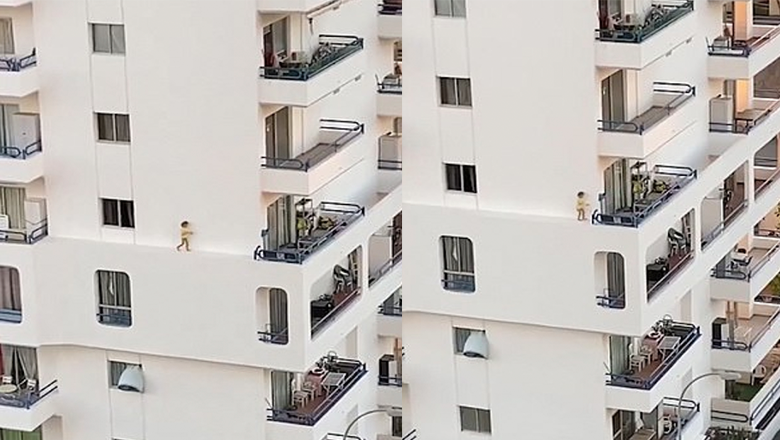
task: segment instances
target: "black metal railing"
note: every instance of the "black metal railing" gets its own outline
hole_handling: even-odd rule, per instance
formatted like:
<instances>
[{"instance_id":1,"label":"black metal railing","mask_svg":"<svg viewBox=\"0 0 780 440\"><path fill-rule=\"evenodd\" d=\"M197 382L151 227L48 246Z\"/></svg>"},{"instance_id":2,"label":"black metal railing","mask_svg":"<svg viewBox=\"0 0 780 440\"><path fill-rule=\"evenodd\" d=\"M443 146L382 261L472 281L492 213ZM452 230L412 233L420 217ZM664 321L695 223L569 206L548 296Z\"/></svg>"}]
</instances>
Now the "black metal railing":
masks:
<instances>
[{"instance_id":1,"label":"black metal railing","mask_svg":"<svg viewBox=\"0 0 780 440\"><path fill-rule=\"evenodd\" d=\"M445 272L445 276L442 280L442 285L445 290L470 293L475 291L475 278L473 274L457 274L449 275Z\"/></svg>"},{"instance_id":2,"label":"black metal railing","mask_svg":"<svg viewBox=\"0 0 780 440\"><path fill-rule=\"evenodd\" d=\"M402 387L402 375L392 375L394 376L386 375L378 375L378 385L385 386L389 386Z\"/></svg>"},{"instance_id":3,"label":"black metal railing","mask_svg":"<svg viewBox=\"0 0 780 440\"><path fill-rule=\"evenodd\" d=\"M604 294L596 297L597 305L604 308L615 309L625 309L625 293L612 294L609 289L604 289Z\"/></svg>"},{"instance_id":4,"label":"black metal railing","mask_svg":"<svg viewBox=\"0 0 780 440\"><path fill-rule=\"evenodd\" d=\"M725 122L709 122L709 130L713 132L743 134L749 134L753 129L764 121L775 111L780 107L780 92L773 90L762 90L754 92L754 95L764 95L755 97L763 99L773 99L777 100L764 109L756 109L757 113L748 117L735 117L733 121L729 123ZM716 99L722 97L720 94Z\"/></svg>"},{"instance_id":5,"label":"black metal railing","mask_svg":"<svg viewBox=\"0 0 780 440\"><path fill-rule=\"evenodd\" d=\"M99 306L99 311L96 315L99 323L106 325L121 327L130 327L132 324L132 312L128 309L116 309L112 307Z\"/></svg>"},{"instance_id":6,"label":"black metal railing","mask_svg":"<svg viewBox=\"0 0 780 440\"><path fill-rule=\"evenodd\" d=\"M379 158L378 161L378 169L382 170L397 171L401 171L403 162L400 160L383 159Z\"/></svg>"},{"instance_id":7,"label":"black metal railing","mask_svg":"<svg viewBox=\"0 0 780 440\"><path fill-rule=\"evenodd\" d=\"M57 380L53 380L41 389L30 389L23 387L12 393L6 393L0 394L0 406L8 406L21 409L29 409L37 403L51 394L58 390Z\"/></svg>"},{"instance_id":8,"label":"black metal railing","mask_svg":"<svg viewBox=\"0 0 780 440\"><path fill-rule=\"evenodd\" d=\"M754 346L777 320L780 315L780 310L776 311L755 335L752 335L749 341L739 341L731 339L717 339L713 338L711 346L714 349L725 349L735 351L750 351Z\"/></svg>"},{"instance_id":9,"label":"black metal railing","mask_svg":"<svg viewBox=\"0 0 780 440\"><path fill-rule=\"evenodd\" d=\"M0 242L23 244L32 244L36 243L48 235L48 223L47 219L45 219L35 223L28 223L26 229L16 229L10 228L0 229Z\"/></svg>"},{"instance_id":10,"label":"black metal railing","mask_svg":"<svg viewBox=\"0 0 780 440\"><path fill-rule=\"evenodd\" d=\"M645 13L645 18L642 24L631 25L615 23L614 29L605 28L606 24L602 24L602 28L595 31L595 37L598 41L621 43L642 43L651 37L694 10L694 0L688 0L680 2L653 3L652 7Z\"/></svg>"},{"instance_id":11,"label":"black metal railing","mask_svg":"<svg viewBox=\"0 0 780 440\"><path fill-rule=\"evenodd\" d=\"M775 26L760 37L752 41L738 40L731 38L725 38L721 37L712 42L707 42L709 55L715 56L748 57L755 51L759 49L780 34L780 26Z\"/></svg>"},{"instance_id":12,"label":"black metal railing","mask_svg":"<svg viewBox=\"0 0 780 440\"><path fill-rule=\"evenodd\" d=\"M378 13L381 15L402 15L402 0L383 0L378 3Z\"/></svg>"},{"instance_id":13,"label":"black metal railing","mask_svg":"<svg viewBox=\"0 0 780 440\"><path fill-rule=\"evenodd\" d=\"M296 424L309 426L313 426L342 398L356 385L361 378L367 374L367 370L365 364L358 361L340 359L338 362L339 365L352 369L347 375L340 385L330 390L318 406L310 411L304 411L268 408L269 416L266 418L271 421Z\"/></svg>"},{"instance_id":14,"label":"black metal railing","mask_svg":"<svg viewBox=\"0 0 780 440\"><path fill-rule=\"evenodd\" d=\"M312 319L310 335L313 337L321 331L359 297L361 290L356 287L353 291L349 292L342 300L339 304L334 307L323 317L315 321Z\"/></svg>"},{"instance_id":15,"label":"black metal railing","mask_svg":"<svg viewBox=\"0 0 780 440\"><path fill-rule=\"evenodd\" d=\"M26 159L31 156L41 151L42 151L42 144L41 139L24 147L8 146L0 146L0 157L3 157L15 159Z\"/></svg>"},{"instance_id":16,"label":"black metal railing","mask_svg":"<svg viewBox=\"0 0 780 440\"><path fill-rule=\"evenodd\" d=\"M417 431L418 430L414 429L410 431L405 435L403 436L402 440L417 440Z\"/></svg>"},{"instance_id":17,"label":"black metal railing","mask_svg":"<svg viewBox=\"0 0 780 440\"><path fill-rule=\"evenodd\" d=\"M0 321L4 322L13 323L22 323L22 311L20 310L4 309L0 309Z\"/></svg>"},{"instance_id":18,"label":"black metal railing","mask_svg":"<svg viewBox=\"0 0 780 440\"><path fill-rule=\"evenodd\" d=\"M758 440L761 433L761 431L757 431L749 428L727 427L709 427L705 434L705 440Z\"/></svg>"},{"instance_id":19,"label":"black metal railing","mask_svg":"<svg viewBox=\"0 0 780 440\"><path fill-rule=\"evenodd\" d=\"M33 66L37 66L37 60L36 51L37 50L33 49L32 53L26 56L19 58L4 58L0 59L0 71L13 72L19 72Z\"/></svg>"},{"instance_id":20,"label":"black metal railing","mask_svg":"<svg viewBox=\"0 0 780 440\"><path fill-rule=\"evenodd\" d=\"M670 97L670 99L662 105L655 105L637 117L630 121L614 120L598 120L599 130L606 132L615 132L637 134L641 135L648 130L670 115L683 104L696 95L696 87L687 83L667 82L653 82L653 94L655 99L657 95Z\"/></svg>"},{"instance_id":21,"label":"black metal railing","mask_svg":"<svg viewBox=\"0 0 780 440\"><path fill-rule=\"evenodd\" d=\"M747 209L747 200L743 200L740 204L735 207L730 213L709 232L702 237L701 242L702 249L704 249L710 245L715 239L725 232L730 225L734 223L735 219Z\"/></svg>"},{"instance_id":22,"label":"black metal railing","mask_svg":"<svg viewBox=\"0 0 780 440\"><path fill-rule=\"evenodd\" d=\"M677 275L693 260L693 251L689 248L678 260L674 266L668 267L667 271L659 280L652 282L648 280L647 295L648 301L654 296Z\"/></svg>"},{"instance_id":23,"label":"black metal railing","mask_svg":"<svg viewBox=\"0 0 780 440\"><path fill-rule=\"evenodd\" d=\"M653 176L662 176L666 178L665 189L660 193L651 193L653 197L639 203L635 202L630 206L614 212L606 212L606 209L602 208L604 212L594 211L592 218L593 224L633 227L637 227L654 213L671 200L672 197L697 178L697 171L689 167L666 165L656 165L653 170ZM599 200L603 207L607 196L605 192L599 195Z\"/></svg>"},{"instance_id":24,"label":"black metal railing","mask_svg":"<svg viewBox=\"0 0 780 440\"><path fill-rule=\"evenodd\" d=\"M311 55L310 59L296 65L292 63L282 62L280 66L268 66L260 67L260 76L269 79L300 81L306 81L310 79L353 54L361 51L364 47L364 39L356 36L347 35L321 34L319 38L319 45Z\"/></svg>"},{"instance_id":25,"label":"black metal railing","mask_svg":"<svg viewBox=\"0 0 780 440\"><path fill-rule=\"evenodd\" d=\"M388 273L394 268L402 262L402 251L400 250L396 254L392 256L384 263L376 269L376 270L369 274L369 288L378 281Z\"/></svg>"},{"instance_id":26,"label":"black metal railing","mask_svg":"<svg viewBox=\"0 0 780 440\"><path fill-rule=\"evenodd\" d=\"M355 121L332 119L320 119L320 130L325 135L335 135L333 140L316 146L314 154L308 151L303 153L295 158L280 158L268 156L262 156L263 163L262 167L267 168L297 170L295 171L309 171L309 169L323 162L329 157L333 155L357 138L364 134L365 128L364 124Z\"/></svg>"},{"instance_id":27,"label":"black metal railing","mask_svg":"<svg viewBox=\"0 0 780 440\"><path fill-rule=\"evenodd\" d=\"M377 82L377 92L384 94L402 94L403 87L400 81L398 82Z\"/></svg>"},{"instance_id":28,"label":"black metal railing","mask_svg":"<svg viewBox=\"0 0 780 440\"><path fill-rule=\"evenodd\" d=\"M262 260L300 264L346 229L365 215L365 208L355 204L335 202L322 202L317 209L318 214L332 217L333 223L331 227L316 237L301 237L295 242L283 245L275 249L264 249L260 246L255 247L253 258L257 261Z\"/></svg>"},{"instance_id":29,"label":"black metal railing","mask_svg":"<svg viewBox=\"0 0 780 440\"><path fill-rule=\"evenodd\" d=\"M701 335L700 328L691 324L677 322L673 322L670 326L674 334L681 337L679 344L673 349L667 352L658 366L652 372L649 376L645 377L633 374L621 374L607 373L607 385L650 390L672 367L698 339Z\"/></svg>"},{"instance_id":30,"label":"black metal railing","mask_svg":"<svg viewBox=\"0 0 780 440\"><path fill-rule=\"evenodd\" d=\"M378 306L378 314L385 316L400 317L402 316L402 305L400 299L392 304L382 304Z\"/></svg>"},{"instance_id":31,"label":"black metal railing","mask_svg":"<svg viewBox=\"0 0 780 440\"><path fill-rule=\"evenodd\" d=\"M764 255L748 268L749 267L730 267L728 263L728 257L724 257L714 269L712 270L711 275L716 278L721 279L728 279L744 281L750 281L769 261L780 249L780 241L771 247Z\"/></svg>"},{"instance_id":32,"label":"black metal railing","mask_svg":"<svg viewBox=\"0 0 780 440\"><path fill-rule=\"evenodd\" d=\"M662 398L662 406L663 406L676 412L679 406L680 412L680 420L674 422L674 427L671 432L664 436L665 439L676 439L678 432L684 430L686 426L696 415L700 413L700 403L692 400L667 397Z\"/></svg>"},{"instance_id":33,"label":"black metal railing","mask_svg":"<svg viewBox=\"0 0 780 440\"><path fill-rule=\"evenodd\" d=\"M289 341L288 327L278 331L272 331L270 324L266 326L266 330L257 332L258 340L262 342L280 345L286 345Z\"/></svg>"}]
</instances>

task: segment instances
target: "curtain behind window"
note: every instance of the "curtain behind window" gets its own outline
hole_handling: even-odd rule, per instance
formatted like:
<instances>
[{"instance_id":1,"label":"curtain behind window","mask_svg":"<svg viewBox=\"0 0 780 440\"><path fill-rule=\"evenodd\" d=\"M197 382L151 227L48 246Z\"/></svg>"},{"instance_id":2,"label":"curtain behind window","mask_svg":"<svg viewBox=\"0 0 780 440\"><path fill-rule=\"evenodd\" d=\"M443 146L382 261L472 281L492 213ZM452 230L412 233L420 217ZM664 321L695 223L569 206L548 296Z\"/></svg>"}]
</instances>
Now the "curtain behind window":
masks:
<instances>
[{"instance_id":1,"label":"curtain behind window","mask_svg":"<svg viewBox=\"0 0 780 440\"><path fill-rule=\"evenodd\" d=\"M0 186L0 213L9 216L9 229L22 230L26 230L26 218L25 214L24 203L26 196L24 188L10 187L4 187Z\"/></svg>"},{"instance_id":2,"label":"curtain behind window","mask_svg":"<svg viewBox=\"0 0 780 440\"><path fill-rule=\"evenodd\" d=\"M15 48L13 35L13 31L12 20L9 18L0 18L0 54L11 55L15 54Z\"/></svg>"},{"instance_id":3,"label":"curtain behind window","mask_svg":"<svg viewBox=\"0 0 780 440\"><path fill-rule=\"evenodd\" d=\"M20 284L19 273L17 269L9 267L0 267L0 310L8 310L21 311Z\"/></svg>"},{"instance_id":4,"label":"curtain behind window","mask_svg":"<svg viewBox=\"0 0 780 440\"><path fill-rule=\"evenodd\" d=\"M291 383L293 379L293 373L281 371L271 371L272 401L272 407L275 409L285 409L292 404L292 388Z\"/></svg>"}]
</instances>

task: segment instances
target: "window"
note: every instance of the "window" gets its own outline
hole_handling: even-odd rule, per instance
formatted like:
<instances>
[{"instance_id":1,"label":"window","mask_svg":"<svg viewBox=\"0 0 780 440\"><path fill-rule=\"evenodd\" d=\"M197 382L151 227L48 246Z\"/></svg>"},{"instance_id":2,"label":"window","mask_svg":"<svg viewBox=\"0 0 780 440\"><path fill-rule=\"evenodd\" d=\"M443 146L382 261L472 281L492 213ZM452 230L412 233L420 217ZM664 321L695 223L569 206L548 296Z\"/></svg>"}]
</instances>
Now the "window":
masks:
<instances>
[{"instance_id":1,"label":"window","mask_svg":"<svg viewBox=\"0 0 780 440\"><path fill-rule=\"evenodd\" d=\"M0 54L11 55L15 54L15 48L13 32L12 20L9 18L0 18Z\"/></svg>"},{"instance_id":2,"label":"window","mask_svg":"<svg viewBox=\"0 0 780 440\"><path fill-rule=\"evenodd\" d=\"M465 346L466 341L472 333L481 331L483 330L477 330L465 328L453 327L454 345L454 350L455 354L462 354Z\"/></svg>"},{"instance_id":3,"label":"window","mask_svg":"<svg viewBox=\"0 0 780 440\"><path fill-rule=\"evenodd\" d=\"M115 361L109 361L109 383L110 387L115 388L118 386L120 378L122 374L127 368L141 365Z\"/></svg>"},{"instance_id":4,"label":"window","mask_svg":"<svg viewBox=\"0 0 780 440\"><path fill-rule=\"evenodd\" d=\"M92 24L92 33L93 53L124 54L126 49L125 40L124 26L116 24Z\"/></svg>"},{"instance_id":5,"label":"window","mask_svg":"<svg viewBox=\"0 0 780 440\"><path fill-rule=\"evenodd\" d=\"M12 267L0 266L0 321L13 322L20 323L22 318L21 311L20 279L18 270Z\"/></svg>"},{"instance_id":6,"label":"window","mask_svg":"<svg viewBox=\"0 0 780 440\"><path fill-rule=\"evenodd\" d=\"M490 410L463 406L459 406L460 413L461 431L469 431L481 433L491 433Z\"/></svg>"},{"instance_id":7,"label":"window","mask_svg":"<svg viewBox=\"0 0 780 440\"><path fill-rule=\"evenodd\" d=\"M107 270L97 270L96 275L98 302L98 322L107 325L127 327L132 326L131 292L129 275L127 273Z\"/></svg>"},{"instance_id":8,"label":"window","mask_svg":"<svg viewBox=\"0 0 780 440\"><path fill-rule=\"evenodd\" d=\"M9 429L0 428L0 440L41 440L42 438L41 428L40 427L35 430L31 432L11 430Z\"/></svg>"},{"instance_id":9,"label":"window","mask_svg":"<svg viewBox=\"0 0 780 440\"><path fill-rule=\"evenodd\" d=\"M474 165L445 164L445 169L447 189L453 191L457 191L471 193L477 193L476 170Z\"/></svg>"},{"instance_id":10,"label":"window","mask_svg":"<svg viewBox=\"0 0 780 440\"><path fill-rule=\"evenodd\" d=\"M134 219L134 202L131 200L102 199L103 225L110 226L115 226L125 228L134 228L135 224Z\"/></svg>"},{"instance_id":11,"label":"window","mask_svg":"<svg viewBox=\"0 0 780 440\"><path fill-rule=\"evenodd\" d=\"M463 237L442 236L441 240L443 267L443 275L442 282L445 289L454 291L469 292L475 291L475 284L473 244L470 239Z\"/></svg>"},{"instance_id":12,"label":"window","mask_svg":"<svg viewBox=\"0 0 780 440\"><path fill-rule=\"evenodd\" d=\"M435 16L458 17L466 18L466 0L434 0Z\"/></svg>"},{"instance_id":13,"label":"window","mask_svg":"<svg viewBox=\"0 0 780 440\"><path fill-rule=\"evenodd\" d=\"M98 140L101 141L129 143L131 141L129 115L125 114L96 113L98 130Z\"/></svg>"},{"instance_id":14,"label":"window","mask_svg":"<svg viewBox=\"0 0 780 440\"><path fill-rule=\"evenodd\" d=\"M471 107L472 103L470 79L466 78L457 78L439 77L440 99L442 105L465 107Z\"/></svg>"}]
</instances>

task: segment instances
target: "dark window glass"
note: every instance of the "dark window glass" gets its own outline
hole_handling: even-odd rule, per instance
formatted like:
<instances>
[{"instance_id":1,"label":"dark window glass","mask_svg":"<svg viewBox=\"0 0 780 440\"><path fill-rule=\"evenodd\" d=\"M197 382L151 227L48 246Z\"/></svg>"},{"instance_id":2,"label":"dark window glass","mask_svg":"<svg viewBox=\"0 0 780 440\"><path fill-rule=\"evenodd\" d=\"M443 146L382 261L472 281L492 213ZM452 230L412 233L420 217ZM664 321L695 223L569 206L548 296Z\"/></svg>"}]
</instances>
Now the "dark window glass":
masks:
<instances>
[{"instance_id":1,"label":"dark window glass","mask_svg":"<svg viewBox=\"0 0 780 440\"><path fill-rule=\"evenodd\" d=\"M461 172L461 168L459 165L451 164L445 164L445 168L447 188L449 190L461 191L463 189L462 185Z\"/></svg>"},{"instance_id":2,"label":"dark window glass","mask_svg":"<svg viewBox=\"0 0 780 440\"><path fill-rule=\"evenodd\" d=\"M463 191L471 193L477 193L477 189L476 174L475 166L471 165L463 165Z\"/></svg>"},{"instance_id":3,"label":"dark window glass","mask_svg":"<svg viewBox=\"0 0 780 440\"><path fill-rule=\"evenodd\" d=\"M111 199L102 199L103 217L103 224L111 226L119 226L119 216L118 201Z\"/></svg>"},{"instance_id":4,"label":"dark window glass","mask_svg":"<svg viewBox=\"0 0 780 440\"><path fill-rule=\"evenodd\" d=\"M134 228L134 206L133 201L128 201L124 200L120 202L120 212L121 226L128 228Z\"/></svg>"}]
</instances>

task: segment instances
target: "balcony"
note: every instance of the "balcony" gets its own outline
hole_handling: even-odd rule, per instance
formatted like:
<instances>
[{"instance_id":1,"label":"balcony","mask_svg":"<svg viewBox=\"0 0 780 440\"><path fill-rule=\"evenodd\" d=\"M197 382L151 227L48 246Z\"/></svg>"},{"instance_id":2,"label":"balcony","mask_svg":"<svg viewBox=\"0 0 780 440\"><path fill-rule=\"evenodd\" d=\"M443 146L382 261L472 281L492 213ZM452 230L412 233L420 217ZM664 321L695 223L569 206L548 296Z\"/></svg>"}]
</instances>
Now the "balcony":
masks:
<instances>
[{"instance_id":1,"label":"balcony","mask_svg":"<svg viewBox=\"0 0 780 440\"><path fill-rule=\"evenodd\" d=\"M379 38L384 39L398 40L402 38L402 0L381 0L378 4L378 34Z\"/></svg>"},{"instance_id":2,"label":"balcony","mask_svg":"<svg viewBox=\"0 0 780 440\"><path fill-rule=\"evenodd\" d=\"M365 364L360 361L342 358L333 355L322 358L313 369L304 374L304 380L300 390L292 390L292 401L288 407L283 409L270 408L268 417L269 421L308 426L313 426L329 412L339 401L345 397L367 372Z\"/></svg>"},{"instance_id":3,"label":"balcony","mask_svg":"<svg viewBox=\"0 0 780 440\"><path fill-rule=\"evenodd\" d=\"M40 140L24 147L8 146L4 147L0 146L0 175L2 175L4 181L14 183L27 183L44 176L43 162L42 144Z\"/></svg>"},{"instance_id":4,"label":"balcony","mask_svg":"<svg viewBox=\"0 0 780 440\"><path fill-rule=\"evenodd\" d=\"M377 166L380 171L381 169L380 176L382 176L383 172L392 172L401 171L403 163L402 158L402 134L387 133L379 137L378 146L378 159Z\"/></svg>"},{"instance_id":5,"label":"balcony","mask_svg":"<svg viewBox=\"0 0 780 440\"><path fill-rule=\"evenodd\" d=\"M268 230L263 230L264 244L255 248L254 257L256 261L262 260L278 262L301 264L309 257L324 247L350 226L365 216L365 209L361 206L354 204L323 201L307 217L298 217L308 224L305 229L299 229L294 240L272 247L267 244Z\"/></svg>"},{"instance_id":6,"label":"balcony","mask_svg":"<svg viewBox=\"0 0 780 440\"><path fill-rule=\"evenodd\" d=\"M710 78L729 79L751 79L780 56L780 38L777 38L780 33L780 26L754 26L755 35L747 40L736 40L723 36L715 38L712 43L708 45L709 58L708 63L708 70ZM733 25L728 26L733 30Z\"/></svg>"},{"instance_id":7,"label":"balcony","mask_svg":"<svg viewBox=\"0 0 780 440\"><path fill-rule=\"evenodd\" d=\"M712 272L710 285L711 298L716 299L748 303L758 296L780 270L780 260L778 250L780 250L780 238L753 236L753 246L750 250L742 249L732 252L721 260Z\"/></svg>"},{"instance_id":8,"label":"balcony","mask_svg":"<svg viewBox=\"0 0 780 440\"><path fill-rule=\"evenodd\" d=\"M377 115L389 117L402 117L402 75L388 74L381 81L377 81Z\"/></svg>"},{"instance_id":9,"label":"balcony","mask_svg":"<svg viewBox=\"0 0 780 440\"><path fill-rule=\"evenodd\" d=\"M780 95L774 92L774 99L753 97L752 103L751 107L737 112L733 119L728 121L714 120L710 119L710 132L717 133L729 133L739 135L747 135L757 126L763 122L774 112L780 107ZM712 101L719 100L731 100L732 98L719 96ZM761 93L761 91L756 91L756 93Z\"/></svg>"},{"instance_id":10,"label":"balcony","mask_svg":"<svg viewBox=\"0 0 780 440\"><path fill-rule=\"evenodd\" d=\"M1 390L7 389L11 391L4 393L0 391L0 419L2 428L31 432L55 415L54 400L52 395L58 391L57 380L52 381L42 388L37 388L37 381L27 380L21 385L0 385Z\"/></svg>"},{"instance_id":11,"label":"balcony","mask_svg":"<svg viewBox=\"0 0 780 440\"><path fill-rule=\"evenodd\" d=\"M258 99L261 104L307 107L322 98L337 91L361 77L365 68L366 60L363 53L364 39L356 36L342 35L323 35L319 36L319 45L310 53L294 52L292 57L281 60L278 66L270 66L260 67Z\"/></svg>"},{"instance_id":12,"label":"balcony","mask_svg":"<svg viewBox=\"0 0 780 440\"><path fill-rule=\"evenodd\" d=\"M697 178L697 171L691 168L671 165L655 165L651 172L647 174L645 181L645 189L628 207L617 209L609 209L606 203L606 193L599 194L600 210L593 214L593 223L597 224L630 227L636 228L654 213L662 209L678 193Z\"/></svg>"},{"instance_id":13,"label":"balcony","mask_svg":"<svg viewBox=\"0 0 780 440\"><path fill-rule=\"evenodd\" d=\"M696 121L696 108L686 105L696 93L696 87L685 83L655 82L653 86L652 100L648 108L632 119L627 121L617 121L599 120L598 146L600 155L610 157L630 158L641 159L650 155Z\"/></svg>"},{"instance_id":14,"label":"balcony","mask_svg":"<svg viewBox=\"0 0 780 440\"><path fill-rule=\"evenodd\" d=\"M642 341L640 352L632 356L629 368L621 374L607 374L607 385L611 386L647 390L652 389L685 354L700 337L700 328L691 324L669 321L659 321L651 332L644 337Z\"/></svg>"},{"instance_id":15,"label":"balcony","mask_svg":"<svg viewBox=\"0 0 780 440\"><path fill-rule=\"evenodd\" d=\"M402 338L402 297L399 289L378 307L377 324L377 332L380 337Z\"/></svg>"},{"instance_id":16,"label":"balcony","mask_svg":"<svg viewBox=\"0 0 780 440\"><path fill-rule=\"evenodd\" d=\"M32 54L19 58L4 58L0 59L0 96L20 98L29 95L38 91L39 86L38 82L37 63L37 58L34 49Z\"/></svg>"},{"instance_id":17,"label":"balcony","mask_svg":"<svg viewBox=\"0 0 780 440\"><path fill-rule=\"evenodd\" d=\"M639 70L681 45L693 36L695 29L693 13L694 4L692 0L673 2L656 2L643 14L632 14L620 20L604 16L600 28L595 31L596 45L596 66L604 68L614 68Z\"/></svg>"},{"instance_id":18,"label":"balcony","mask_svg":"<svg viewBox=\"0 0 780 440\"><path fill-rule=\"evenodd\" d=\"M402 378L400 374L396 375L384 376L378 376L377 404L381 407L401 407L403 403L402 400Z\"/></svg>"},{"instance_id":19,"label":"balcony","mask_svg":"<svg viewBox=\"0 0 780 440\"><path fill-rule=\"evenodd\" d=\"M715 426L736 426L744 428L754 428L763 424L767 418L771 419L774 415L773 409L778 403L778 397L780 397L780 376L777 372L778 362L776 354L770 354L761 363L766 369L760 376L754 373L743 373L741 378L726 387L725 398L713 398L711 403L712 411L712 421Z\"/></svg>"},{"instance_id":20,"label":"balcony","mask_svg":"<svg viewBox=\"0 0 780 440\"><path fill-rule=\"evenodd\" d=\"M321 119L318 143L294 158L284 158L263 156L260 175L262 191L266 192L284 194L311 195L361 161L366 152L356 147L357 141L364 133L365 129L364 124L353 121L330 119Z\"/></svg>"},{"instance_id":21,"label":"balcony","mask_svg":"<svg viewBox=\"0 0 780 440\"><path fill-rule=\"evenodd\" d=\"M311 337L315 336L334 320L351 304L359 297L361 292L356 282L353 280L346 284L343 288L337 285L333 292L322 296L310 303L310 315Z\"/></svg>"},{"instance_id":22,"label":"balcony","mask_svg":"<svg viewBox=\"0 0 780 440\"><path fill-rule=\"evenodd\" d=\"M761 433L760 431L755 431L751 429L747 429L732 427L711 427L706 431L704 440L759 440Z\"/></svg>"},{"instance_id":23,"label":"balcony","mask_svg":"<svg viewBox=\"0 0 780 440\"><path fill-rule=\"evenodd\" d=\"M734 320L731 325L727 325L728 320L724 318L716 318L715 325L724 332L717 336L713 335L712 344L712 368L718 370L741 371L752 371L770 351L780 338L780 307L767 304L755 304L752 310ZM737 307L742 306L748 310L748 305L738 303ZM729 337L730 328L733 328L733 334Z\"/></svg>"}]
</instances>

